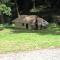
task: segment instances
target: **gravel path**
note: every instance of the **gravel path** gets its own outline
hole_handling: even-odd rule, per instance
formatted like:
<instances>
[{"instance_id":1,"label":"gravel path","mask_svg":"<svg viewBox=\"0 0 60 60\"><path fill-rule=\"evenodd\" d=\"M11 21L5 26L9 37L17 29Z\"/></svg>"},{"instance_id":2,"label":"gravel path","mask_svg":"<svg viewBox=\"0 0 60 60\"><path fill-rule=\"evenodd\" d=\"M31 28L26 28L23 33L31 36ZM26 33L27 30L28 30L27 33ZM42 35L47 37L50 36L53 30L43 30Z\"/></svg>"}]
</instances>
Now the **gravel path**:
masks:
<instances>
[{"instance_id":1,"label":"gravel path","mask_svg":"<svg viewBox=\"0 0 60 60\"><path fill-rule=\"evenodd\" d=\"M24 52L13 53L7 54L0 54L0 60L60 60L60 48L55 48L57 49L43 49L34 51L26 52L28 51Z\"/></svg>"}]
</instances>

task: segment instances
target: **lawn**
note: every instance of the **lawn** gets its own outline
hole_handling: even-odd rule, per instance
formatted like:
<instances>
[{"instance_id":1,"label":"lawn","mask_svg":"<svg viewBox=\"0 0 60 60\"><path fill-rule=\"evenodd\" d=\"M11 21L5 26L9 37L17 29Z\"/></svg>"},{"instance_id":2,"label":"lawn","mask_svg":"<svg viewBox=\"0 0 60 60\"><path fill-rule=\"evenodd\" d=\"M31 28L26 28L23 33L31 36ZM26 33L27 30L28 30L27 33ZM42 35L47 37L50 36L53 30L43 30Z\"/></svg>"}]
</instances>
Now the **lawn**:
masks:
<instances>
[{"instance_id":1,"label":"lawn","mask_svg":"<svg viewBox=\"0 0 60 60\"><path fill-rule=\"evenodd\" d=\"M57 27L52 25L52 27L50 24L50 27L46 29L40 30L34 30L36 31L32 30L34 31L29 30L15 29L8 28L4 28L4 29L0 31L0 53L8 52L12 52L23 51L28 51L32 50L41 49L52 47L60 47L60 27Z\"/></svg>"}]
</instances>

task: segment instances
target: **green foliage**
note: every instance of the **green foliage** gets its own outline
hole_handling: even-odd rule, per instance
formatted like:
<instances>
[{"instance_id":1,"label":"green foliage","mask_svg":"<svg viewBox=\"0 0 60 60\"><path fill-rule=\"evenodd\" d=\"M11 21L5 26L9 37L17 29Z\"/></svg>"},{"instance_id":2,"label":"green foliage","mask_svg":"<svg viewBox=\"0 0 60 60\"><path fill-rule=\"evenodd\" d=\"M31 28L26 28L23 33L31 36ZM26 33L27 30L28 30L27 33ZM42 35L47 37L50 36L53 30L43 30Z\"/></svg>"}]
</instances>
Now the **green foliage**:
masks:
<instances>
[{"instance_id":1,"label":"green foliage","mask_svg":"<svg viewBox=\"0 0 60 60\"><path fill-rule=\"evenodd\" d=\"M15 29L5 28L2 30L0 31L0 53L4 53L5 52L6 53L6 52L18 52L18 51L28 51L29 50L41 49L41 48L49 48L49 47L54 47L55 48L60 46L60 34L59 33L60 32L60 28L58 28L57 26L56 27L52 25L56 25L55 23L54 24L50 24L48 29L44 29L44 30L35 30L35 31L31 31L31 30L24 30L24 29L22 30L22 29L17 29L15 28ZM57 28L58 28L58 31L57 31ZM2 25L1 25L2 26ZM53 28L54 27L54 28ZM57 32L56 31L57 31ZM58 33L58 34L57 33ZM58 35L59 34L59 35Z\"/></svg>"},{"instance_id":2,"label":"green foliage","mask_svg":"<svg viewBox=\"0 0 60 60\"><path fill-rule=\"evenodd\" d=\"M0 4L0 12L2 13L10 16L11 14L11 8L7 6L4 4Z\"/></svg>"},{"instance_id":3,"label":"green foliage","mask_svg":"<svg viewBox=\"0 0 60 60\"><path fill-rule=\"evenodd\" d=\"M0 0L0 3L7 3L11 0Z\"/></svg>"}]
</instances>

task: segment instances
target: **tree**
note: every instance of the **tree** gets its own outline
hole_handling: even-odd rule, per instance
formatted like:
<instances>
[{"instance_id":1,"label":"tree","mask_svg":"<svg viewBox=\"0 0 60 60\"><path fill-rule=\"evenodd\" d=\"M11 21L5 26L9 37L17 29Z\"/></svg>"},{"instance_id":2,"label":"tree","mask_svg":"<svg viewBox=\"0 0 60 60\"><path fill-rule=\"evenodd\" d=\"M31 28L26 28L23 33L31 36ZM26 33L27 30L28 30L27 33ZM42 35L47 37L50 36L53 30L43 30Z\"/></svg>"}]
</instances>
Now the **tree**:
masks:
<instances>
[{"instance_id":1,"label":"tree","mask_svg":"<svg viewBox=\"0 0 60 60\"><path fill-rule=\"evenodd\" d=\"M10 7L8 7L4 4L0 4L0 12L2 13L10 16L11 15L11 11Z\"/></svg>"},{"instance_id":2,"label":"tree","mask_svg":"<svg viewBox=\"0 0 60 60\"><path fill-rule=\"evenodd\" d=\"M0 16L2 23L4 23L4 19L3 14L10 16L11 14L11 8L6 5L7 2L8 4L9 0L0 0Z\"/></svg>"}]
</instances>

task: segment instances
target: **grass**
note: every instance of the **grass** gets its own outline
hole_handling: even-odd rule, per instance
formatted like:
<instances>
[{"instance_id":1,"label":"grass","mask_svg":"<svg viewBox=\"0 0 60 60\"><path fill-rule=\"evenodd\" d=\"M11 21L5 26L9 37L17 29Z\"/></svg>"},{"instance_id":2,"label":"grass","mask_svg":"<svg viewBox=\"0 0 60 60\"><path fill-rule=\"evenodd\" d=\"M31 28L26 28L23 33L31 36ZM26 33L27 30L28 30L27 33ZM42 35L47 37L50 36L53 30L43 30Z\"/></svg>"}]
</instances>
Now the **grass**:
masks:
<instances>
[{"instance_id":1,"label":"grass","mask_svg":"<svg viewBox=\"0 0 60 60\"><path fill-rule=\"evenodd\" d=\"M32 50L44 48L53 47L51 46L56 47L60 47L60 27L56 27L55 25L50 25L50 27L46 29L33 31L27 30L22 30L20 29L21 30L17 29L4 28L4 29L0 31L0 53L9 52L13 52L21 51L25 51L29 50L27 51Z\"/></svg>"}]
</instances>

